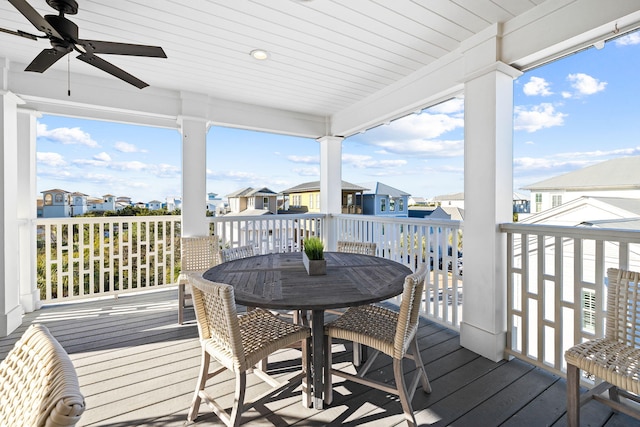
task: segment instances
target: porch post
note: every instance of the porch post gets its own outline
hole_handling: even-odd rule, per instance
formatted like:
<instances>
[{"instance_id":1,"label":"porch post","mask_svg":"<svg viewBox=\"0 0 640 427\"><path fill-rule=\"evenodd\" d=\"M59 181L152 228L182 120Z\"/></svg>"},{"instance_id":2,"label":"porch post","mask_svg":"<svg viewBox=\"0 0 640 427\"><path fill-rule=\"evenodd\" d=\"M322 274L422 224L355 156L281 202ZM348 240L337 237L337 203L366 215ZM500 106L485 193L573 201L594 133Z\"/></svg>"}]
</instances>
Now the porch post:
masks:
<instances>
[{"instance_id":1,"label":"porch post","mask_svg":"<svg viewBox=\"0 0 640 427\"><path fill-rule=\"evenodd\" d=\"M501 62L494 62L485 67L468 74L465 84L464 171L465 218L464 223L464 303L460 335L461 345L495 362L503 359L506 342L506 238L498 229L498 224L512 222L512 184L513 80L520 72Z\"/></svg>"},{"instance_id":2,"label":"porch post","mask_svg":"<svg viewBox=\"0 0 640 427\"><path fill-rule=\"evenodd\" d=\"M12 93L0 89L0 141L1 145L0 154L0 174L2 178L0 189L0 337L7 336L21 324L23 311L20 301L19 268L20 264L19 253L19 240L17 210L18 194L16 183L18 179L18 131L17 106L23 103L21 99ZM0 88L5 87L2 81L0 81Z\"/></svg>"},{"instance_id":3,"label":"porch post","mask_svg":"<svg viewBox=\"0 0 640 427\"><path fill-rule=\"evenodd\" d=\"M208 127L208 121L203 117L207 107L206 98L200 95L182 93L182 108L183 116L179 117L179 122L182 138L182 237L209 235L209 225L206 219L206 138Z\"/></svg>"},{"instance_id":4,"label":"porch post","mask_svg":"<svg viewBox=\"0 0 640 427\"><path fill-rule=\"evenodd\" d=\"M18 175L17 184L18 198L16 206L19 225L19 263L20 301L26 313L40 308L40 296L37 284L36 266L37 250L37 234L35 222L37 218L36 155L36 137L37 119L41 114L33 110L18 109Z\"/></svg>"},{"instance_id":5,"label":"porch post","mask_svg":"<svg viewBox=\"0 0 640 427\"><path fill-rule=\"evenodd\" d=\"M342 199L342 174L341 153L343 137L326 136L318 139L320 146L320 202L321 212L327 214L327 219L325 222L324 237L326 250L335 251L337 247L337 228L334 220L329 215L341 213Z\"/></svg>"}]
</instances>

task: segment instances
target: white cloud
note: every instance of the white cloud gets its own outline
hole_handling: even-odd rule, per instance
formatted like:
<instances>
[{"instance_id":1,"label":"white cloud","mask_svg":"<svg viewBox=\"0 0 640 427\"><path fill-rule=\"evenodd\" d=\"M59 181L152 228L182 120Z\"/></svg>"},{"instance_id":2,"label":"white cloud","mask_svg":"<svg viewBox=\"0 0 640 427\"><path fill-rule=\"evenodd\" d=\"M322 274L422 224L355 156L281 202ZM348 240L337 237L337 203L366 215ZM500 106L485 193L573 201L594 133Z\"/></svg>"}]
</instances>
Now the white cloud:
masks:
<instances>
[{"instance_id":1,"label":"white cloud","mask_svg":"<svg viewBox=\"0 0 640 427\"><path fill-rule=\"evenodd\" d=\"M443 134L464 126L464 119L460 117L453 117L446 114L433 114L426 112L419 115L413 115L405 117L401 120L396 120L387 126L387 131L403 139L403 136L424 139L431 139L439 137Z\"/></svg>"},{"instance_id":2,"label":"white cloud","mask_svg":"<svg viewBox=\"0 0 640 427\"><path fill-rule=\"evenodd\" d=\"M524 107L515 107L514 110L515 115L514 122L514 130L523 130L531 133L544 128L548 128L556 126L560 126L564 124L564 118L568 115L563 113L556 111L554 106L549 103L543 103L527 109Z\"/></svg>"},{"instance_id":3,"label":"white cloud","mask_svg":"<svg viewBox=\"0 0 640 427\"><path fill-rule=\"evenodd\" d=\"M118 151L126 153L147 152L147 150L143 149L139 149L136 145L121 141L114 143L114 148Z\"/></svg>"},{"instance_id":4,"label":"white cloud","mask_svg":"<svg viewBox=\"0 0 640 427\"><path fill-rule=\"evenodd\" d=\"M295 168L294 167L293 172L300 176L309 177L316 177L316 178L320 176L320 171L318 167L309 167L307 168Z\"/></svg>"},{"instance_id":5,"label":"white cloud","mask_svg":"<svg viewBox=\"0 0 640 427\"><path fill-rule=\"evenodd\" d=\"M111 161L111 158L109 154L105 152L102 152L92 157L96 160L107 162Z\"/></svg>"},{"instance_id":6,"label":"white cloud","mask_svg":"<svg viewBox=\"0 0 640 427\"><path fill-rule=\"evenodd\" d=\"M319 164L320 162L319 157L317 156L306 156L290 155L286 157L289 161L296 163L311 164Z\"/></svg>"},{"instance_id":7,"label":"white cloud","mask_svg":"<svg viewBox=\"0 0 640 427\"><path fill-rule=\"evenodd\" d=\"M440 158L456 157L464 154L464 140L419 140L415 139L404 141L385 141L377 142L375 145L384 149L378 154L388 154L407 155L423 157Z\"/></svg>"},{"instance_id":8,"label":"white cloud","mask_svg":"<svg viewBox=\"0 0 640 427\"><path fill-rule=\"evenodd\" d=\"M54 167L59 167L64 166L68 163L64 160L63 156L58 153L48 152L36 152L36 161L41 164Z\"/></svg>"},{"instance_id":9,"label":"white cloud","mask_svg":"<svg viewBox=\"0 0 640 427\"><path fill-rule=\"evenodd\" d=\"M615 44L619 46L623 46L640 44L640 32L633 32L635 33L628 34L615 40Z\"/></svg>"},{"instance_id":10,"label":"white cloud","mask_svg":"<svg viewBox=\"0 0 640 427\"><path fill-rule=\"evenodd\" d=\"M571 86L575 89L577 95L591 95L602 91L606 89L607 82L602 82L595 78L586 74L582 73L577 73L575 74L568 74L567 80L571 82Z\"/></svg>"},{"instance_id":11,"label":"white cloud","mask_svg":"<svg viewBox=\"0 0 640 427\"><path fill-rule=\"evenodd\" d=\"M342 154L342 160L343 164L351 165L357 168L395 168L403 166L407 164L407 160L380 160L374 159L372 156L366 155Z\"/></svg>"},{"instance_id":12,"label":"white cloud","mask_svg":"<svg viewBox=\"0 0 640 427\"><path fill-rule=\"evenodd\" d=\"M38 123L37 126L37 137L44 138L54 142L58 142L67 145L75 144L76 145L83 145L94 148L99 146L97 142L91 138L89 134L83 131L79 127L71 128L57 128L49 130L46 124Z\"/></svg>"},{"instance_id":13,"label":"white cloud","mask_svg":"<svg viewBox=\"0 0 640 427\"><path fill-rule=\"evenodd\" d=\"M529 81L523 87L523 91L525 95L530 96L549 96L553 94L550 89L550 84L543 78L532 76Z\"/></svg>"}]
</instances>

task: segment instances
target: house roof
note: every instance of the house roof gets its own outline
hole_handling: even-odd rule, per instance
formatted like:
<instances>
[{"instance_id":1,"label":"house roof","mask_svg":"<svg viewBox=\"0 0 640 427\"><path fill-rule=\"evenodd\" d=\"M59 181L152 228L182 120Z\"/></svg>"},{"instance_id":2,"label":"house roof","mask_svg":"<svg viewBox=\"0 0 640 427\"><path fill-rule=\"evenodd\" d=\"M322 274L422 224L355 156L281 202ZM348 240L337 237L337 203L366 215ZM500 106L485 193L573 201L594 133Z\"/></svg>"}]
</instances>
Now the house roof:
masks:
<instances>
[{"instance_id":1,"label":"house roof","mask_svg":"<svg viewBox=\"0 0 640 427\"><path fill-rule=\"evenodd\" d=\"M255 216L268 215L272 215L273 213L268 210L262 209L246 209L240 212L230 212L225 214L224 216Z\"/></svg>"},{"instance_id":2,"label":"house roof","mask_svg":"<svg viewBox=\"0 0 640 427\"><path fill-rule=\"evenodd\" d=\"M70 192L65 190L59 189L53 189L49 190L41 191L41 193L62 193L69 194Z\"/></svg>"},{"instance_id":3,"label":"house roof","mask_svg":"<svg viewBox=\"0 0 640 427\"><path fill-rule=\"evenodd\" d=\"M458 192L460 193L455 193L443 195L435 196L432 201L438 201L455 200L459 200L464 201L464 193L462 192Z\"/></svg>"},{"instance_id":4,"label":"house roof","mask_svg":"<svg viewBox=\"0 0 640 427\"><path fill-rule=\"evenodd\" d=\"M248 197L271 196L277 195L277 193L265 187L259 189L255 189L252 187L247 187L242 189L241 189L227 195L225 196L228 198Z\"/></svg>"},{"instance_id":5,"label":"house roof","mask_svg":"<svg viewBox=\"0 0 640 427\"><path fill-rule=\"evenodd\" d=\"M599 197L583 196L528 217L519 222L527 224L545 224L554 225L577 226L581 224L595 224L603 221L608 222L617 221L624 219L640 217L640 200L631 198Z\"/></svg>"},{"instance_id":6,"label":"house roof","mask_svg":"<svg viewBox=\"0 0 640 427\"><path fill-rule=\"evenodd\" d=\"M380 182L373 182L371 183L361 183L360 185L369 189L363 192L365 194L387 195L393 197L397 197L410 196L410 194Z\"/></svg>"},{"instance_id":7,"label":"house roof","mask_svg":"<svg viewBox=\"0 0 640 427\"><path fill-rule=\"evenodd\" d=\"M533 191L556 190L572 191L587 190L609 190L640 189L640 156L624 157L613 159L590 166L535 183L522 188Z\"/></svg>"},{"instance_id":8,"label":"house roof","mask_svg":"<svg viewBox=\"0 0 640 427\"><path fill-rule=\"evenodd\" d=\"M310 182L306 182L282 191L281 194L301 193L320 190L320 181L312 181ZM358 185L354 184L348 182L343 180L342 183L342 191L351 191L362 192L369 189Z\"/></svg>"}]
</instances>

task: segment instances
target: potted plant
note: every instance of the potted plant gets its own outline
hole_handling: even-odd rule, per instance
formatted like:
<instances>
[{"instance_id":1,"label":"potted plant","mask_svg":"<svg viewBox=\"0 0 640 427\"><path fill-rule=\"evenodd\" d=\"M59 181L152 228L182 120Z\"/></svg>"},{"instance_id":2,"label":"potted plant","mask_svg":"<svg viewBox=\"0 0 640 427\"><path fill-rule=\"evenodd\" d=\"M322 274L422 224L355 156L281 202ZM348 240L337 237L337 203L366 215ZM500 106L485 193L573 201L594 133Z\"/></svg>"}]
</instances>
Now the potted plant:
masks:
<instances>
[{"instance_id":1,"label":"potted plant","mask_svg":"<svg viewBox=\"0 0 640 427\"><path fill-rule=\"evenodd\" d=\"M326 261L324 258L324 245L320 238L313 236L315 237L310 237L303 241L303 263L308 274L311 275L322 275L326 274Z\"/></svg>"}]
</instances>

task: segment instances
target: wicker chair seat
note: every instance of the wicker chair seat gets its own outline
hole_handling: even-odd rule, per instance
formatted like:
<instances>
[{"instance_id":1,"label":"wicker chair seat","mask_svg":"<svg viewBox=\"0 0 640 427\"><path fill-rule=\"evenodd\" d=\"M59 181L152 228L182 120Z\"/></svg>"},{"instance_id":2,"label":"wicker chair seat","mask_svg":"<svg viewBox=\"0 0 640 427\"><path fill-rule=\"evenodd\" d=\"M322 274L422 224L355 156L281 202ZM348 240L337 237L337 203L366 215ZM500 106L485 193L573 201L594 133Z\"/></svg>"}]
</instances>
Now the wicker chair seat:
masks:
<instances>
[{"instance_id":1,"label":"wicker chair seat","mask_svg":"<svg viewBox=\"0 0 640 427\"><path fill-rule=\"evenodd\" d=\"M640 291L640 273L620 269L610 268L607 272L608 278L607 307L605 336L577 344L566 351L564 355L567 365L567 424L571 427L580 426L580 407L588 401L594 399L630 416L640 419L640 412L635 405L628 405L620 400L620 396L640 404ZM580 388L581 369L589 376L602 380L586 393L580 395ZM607 389L609 393L608 399L602 395Z\"/></svg>"},{"instance_id":2,"label":"wicker chair seat","mask_svg":"<svg viewBox=\"0 0 640 427\"><path fill-rule=\"evenodd\" d=\"M564 353L567 363L573 365L586 372L611 384L636 394L640 394L640 348L630 347L625 343L604 338L600 338L576 345Z\"/></svg>"},{"instance_id":3,"label":"wicker chair seat","mask_svg":"<svg viewBox=\"0 0 640 427\"><path fill-rule=\"evenodd\" d=\"M66 352L44 325L35 324L29 327L0 365L0 426L32 426L36 427L47 426L75 426L85 410L85 402L80 390L75 369Z\"/></svg>"},{"instance_id":4,"label":"wicker chair seat","mask_svg":"<svg viewBox=\"0 0 640 427\"><path fill-rule=\"evenodd\" d=\"M331 323L331 334L333 338L355 341L361 344L379 351L390 356L398 358L402 358L406 352L410 340L406 340L398 349L398 353L396 353L395 341L396 335L396 327L398 323L399 313L377 305L365 305L350 308L341 316ZM417 325L412 325L413 330L408 331L409 335L417 332Z\"/></svg>"},{"instance_id":5,"label":"wicker chair seat","mask_svg":"<svg viewBox=\"0 0 640 427\"><path fill-rule=\"evenodd\" d=\"M205 350L214 356L223 366L235 372L247 370L266 358L272 353L291 344L308 338L309 334L308 329L283 321L267 310L256 308L238 317L238 321L240 330L241 344L244 351L243 357L233 355L227 342L221 341L218 337L219 330L210 338L203 340L202 344Z\"/></svg>"}]
</instances>

